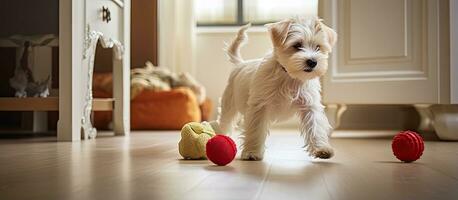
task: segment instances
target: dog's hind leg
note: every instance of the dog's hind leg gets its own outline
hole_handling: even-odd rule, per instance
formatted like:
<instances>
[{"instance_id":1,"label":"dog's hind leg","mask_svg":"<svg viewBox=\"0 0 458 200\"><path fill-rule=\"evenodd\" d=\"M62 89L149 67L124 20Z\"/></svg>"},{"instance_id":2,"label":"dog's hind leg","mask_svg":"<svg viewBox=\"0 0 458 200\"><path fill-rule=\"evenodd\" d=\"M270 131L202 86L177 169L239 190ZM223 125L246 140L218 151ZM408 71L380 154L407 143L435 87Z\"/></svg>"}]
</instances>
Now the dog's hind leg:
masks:
<instances>
[{"instance_id":1,"label":"dog's hind leg","mask_svg":"<svg viewBox=\"0 0 458 200\"><path fill-rule=\"evenodd\" d=\"M234 120L237 114L235 103L233 98L233 94L232 90L229 86L224 92L223 96L220 101L220 106L218 109L218 116L216 121L210 122L210 123L217 134L221 134L230 135L234 126Z\"/></svg>"}]
</instances>

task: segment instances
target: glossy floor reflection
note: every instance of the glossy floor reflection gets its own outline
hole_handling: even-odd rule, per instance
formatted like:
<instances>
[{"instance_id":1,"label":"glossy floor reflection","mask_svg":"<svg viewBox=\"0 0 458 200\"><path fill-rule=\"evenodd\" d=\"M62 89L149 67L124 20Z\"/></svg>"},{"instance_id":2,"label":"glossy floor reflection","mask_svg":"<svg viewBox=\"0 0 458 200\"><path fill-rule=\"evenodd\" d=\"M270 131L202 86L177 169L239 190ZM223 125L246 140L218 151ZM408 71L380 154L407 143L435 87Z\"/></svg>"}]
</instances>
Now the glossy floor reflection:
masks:
<instances>
[{"instance_id":1,"label":"glossy floor reflection","mask_svg":"<svg viewBox=\"0 0 458 200\"><path fill-rule=\"evenodd\" d=\"M67 142L56 143L54 138L0 140L0 199L200 199L333 199L458 199L458 142L449 142L427 141L424 155L416 162L408 164L398 162L392 155L389 138L366 139L356 138L333 138L332 143L336 149L336 156L329 160L317 160L309 158L301 148L302 142L296 131L274 130L269 138L265 161L260 162L236 160L228 166L222 167L213 166L209 161L191 161L181 160L177 148L180 132L133 132L129 138L121 137L100 137L95 140L71 143Z\"/></svg>"}]
</instances>

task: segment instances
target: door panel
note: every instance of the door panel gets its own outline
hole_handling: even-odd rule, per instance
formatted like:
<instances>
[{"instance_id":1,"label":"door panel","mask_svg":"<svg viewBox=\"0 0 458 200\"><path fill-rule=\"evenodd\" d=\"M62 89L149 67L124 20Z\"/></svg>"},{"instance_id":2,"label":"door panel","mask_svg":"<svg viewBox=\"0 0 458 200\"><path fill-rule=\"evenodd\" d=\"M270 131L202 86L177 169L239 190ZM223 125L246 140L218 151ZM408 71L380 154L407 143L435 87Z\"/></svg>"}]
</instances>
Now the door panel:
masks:
<instances>
[{"instance_id":1,"label":"door panel","mask_svg":"<svg viewBox=\"0 0 458 200\"><path fill-rule=\"evenodd\" d=\"M437 9L437 0L325 0L323 4L323 19L335 29L339 36L338 41L330 61L329 71L323 80L323 95L325 103L372 104L401 104L424 103L435 103L439 102L438 67L438 44Z\"/></svg>"}]
</instances>

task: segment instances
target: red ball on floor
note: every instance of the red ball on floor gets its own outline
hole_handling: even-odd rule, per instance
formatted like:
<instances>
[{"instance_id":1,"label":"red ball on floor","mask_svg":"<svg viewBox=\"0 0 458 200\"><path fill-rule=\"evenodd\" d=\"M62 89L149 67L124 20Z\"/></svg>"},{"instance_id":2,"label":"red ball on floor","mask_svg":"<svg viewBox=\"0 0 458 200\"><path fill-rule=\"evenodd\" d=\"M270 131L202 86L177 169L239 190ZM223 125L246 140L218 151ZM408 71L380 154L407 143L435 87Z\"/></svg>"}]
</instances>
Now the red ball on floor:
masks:
<instances>
[{"instance_id":1,"label":"red ball on floor","mask_svg":"<svg viewBox=\"0 0 458 200\"><path fill-rule=\"evenodd\" d=\"M214 163L220 166L224 166L228 164L235 158L237 151L236 145L234 141L229 137L224 135L216 135L207 142L206 147L206 154L208 159Z\"/></svg>"},{"instance_id":2,"label":"red ball on floor","mask_svg":"<svg viewBox=\"0 0 458 200\"><path fill-rule=\"evenodd\" d=\"M423 152L424 148L424 143L422 138L418 133L411 131L404 131L399 133L393 138L392 145L393 154L400 160L406 162L412 162L418 159L419 159Z\"/></svg>"}]
</instances>

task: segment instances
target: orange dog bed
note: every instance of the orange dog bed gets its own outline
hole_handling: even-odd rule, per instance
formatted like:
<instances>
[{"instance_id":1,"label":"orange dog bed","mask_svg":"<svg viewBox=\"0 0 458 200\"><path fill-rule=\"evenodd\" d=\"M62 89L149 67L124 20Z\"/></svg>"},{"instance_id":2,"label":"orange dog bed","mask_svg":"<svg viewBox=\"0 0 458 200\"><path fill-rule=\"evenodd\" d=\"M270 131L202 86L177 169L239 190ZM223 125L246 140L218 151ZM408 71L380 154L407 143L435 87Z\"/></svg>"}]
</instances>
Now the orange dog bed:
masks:
<instances>
[{"instance_id":1,"label":"orange dog bed","mask_svg":"<svg viewBox=\"0 0 458 200\"><path fill-rule=\"evenodd\" d=\"M154 91L144 90L131 101L131 129L136 130L155 130L159 129L178 130L185 124L192 121L199 122L203 120L208 121L212 111L212 102L207 98L201 106L198 103L194 93L189 88L176 88L169 91ZM94 124L97 129L107 129L112 119L112 111L98 111L94 113ZM93 96L105 98L113 96L107 92L94 87ZM98 77L93 79L103 81Z\"/></svg>"}]
</instances>

